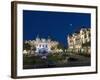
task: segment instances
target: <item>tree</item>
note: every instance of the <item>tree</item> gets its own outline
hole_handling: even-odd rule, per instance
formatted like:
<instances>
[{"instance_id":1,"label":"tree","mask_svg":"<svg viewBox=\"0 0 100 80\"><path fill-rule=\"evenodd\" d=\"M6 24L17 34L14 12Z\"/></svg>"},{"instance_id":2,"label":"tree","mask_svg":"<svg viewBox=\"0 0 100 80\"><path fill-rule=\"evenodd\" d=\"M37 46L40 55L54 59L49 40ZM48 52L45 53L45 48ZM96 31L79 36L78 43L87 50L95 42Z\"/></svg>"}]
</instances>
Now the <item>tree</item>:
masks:
<instances>
[{"instance_id":1,"label":"tree","mask_svg":"<svg viewBox=\"0 0 100 80\"><path fill-rule=\"evenodd\" d=\"M23 43L23 49L26 50L30 50L31 48L31 46L27 43Z\"/></svg>"},{"instance_id":2,"label":"tree","mask_svg":"<svg viewBox=\"0 0 100 80\"><path fill-rule=\"evenodd\" d=\"M64 52L65 49L63 45L64 44L58 44L57 47L58 49L62 49Z\"/></svg>"}]
</instances>

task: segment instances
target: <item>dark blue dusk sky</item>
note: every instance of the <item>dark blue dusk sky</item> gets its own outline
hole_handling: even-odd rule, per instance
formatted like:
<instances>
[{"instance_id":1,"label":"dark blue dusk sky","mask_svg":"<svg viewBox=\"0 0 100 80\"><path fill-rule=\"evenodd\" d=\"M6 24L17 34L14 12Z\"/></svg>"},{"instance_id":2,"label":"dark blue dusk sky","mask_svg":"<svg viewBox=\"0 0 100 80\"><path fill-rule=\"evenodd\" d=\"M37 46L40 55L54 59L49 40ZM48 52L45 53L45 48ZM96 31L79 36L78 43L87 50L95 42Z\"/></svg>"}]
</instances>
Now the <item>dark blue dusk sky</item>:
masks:
<instances>
[{"instance_id":1,"label":"dark blue dusk sky","mask_svg":"<svg viewBox=\"0 0 100 80\"><path fill-rule=\"evenodd\" d=\"M52 38L51 39L53 38L54 40L58 41L63 44L65 45L63 46L67 46L67 36L68 34L72 34L76 32L77 31L78 31L82 28L90 28L91 26L91 15L86 13L77 13L61 12L57 12L39 11L23 10L23 40L32 40L36 38L38 34L40 38L48 38L48 36Z\"/></svg>"}]
</instances>

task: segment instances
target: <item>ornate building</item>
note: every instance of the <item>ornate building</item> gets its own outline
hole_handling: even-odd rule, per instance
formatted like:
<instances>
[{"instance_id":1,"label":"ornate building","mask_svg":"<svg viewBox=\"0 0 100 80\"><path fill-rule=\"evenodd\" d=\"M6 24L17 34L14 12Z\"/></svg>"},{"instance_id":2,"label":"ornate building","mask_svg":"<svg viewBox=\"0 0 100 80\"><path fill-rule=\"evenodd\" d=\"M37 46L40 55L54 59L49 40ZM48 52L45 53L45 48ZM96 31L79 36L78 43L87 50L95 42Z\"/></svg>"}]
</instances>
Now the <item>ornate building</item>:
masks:
<instances>
[{"instance_id":1,"label":"ornate building","mask_svg":"<svg viewBox=\"0 0 100 80\"><path fill-rule=\"evenodd\" d=\"M40 39L38 36L34 42L35 48L36 46L36 51L34 51L38 53L41 52L39 53L44 52L48 52L48 53L52 51L51 48L57 46L58 44L58 42L56 41L51 41L51 39L47 39L47 40L43 38Z\"/></svg>"},{"instance_id":2,"label":"ornate building","mask_svg":"<svg viewBox=\"0 0 100 80\"><path fill-rule=\"evenodd\" d=\"M43 38L39 38L38 35L35 40L24 41L26 42L24 43L27 43L31 45L31 52L34 51L32 52L40 54L43 53L49 53L53 51L52 48L57 46L59 43L57 41L53 41L49 38L47 39ZM32 49L35 48L35 50Z\"/></svg>"},{"instance_id":3,"label":"ornate building","mask_svg":"<svg viewBox=\"0 0 100 80\"><path fill-rule=\"evenodd\" d=\"M82 51L80 52L85 51L83 52L87 51L86 48L88 48L88 52L91 53L89 52L90 50L90 44L91 40L90 33L91 33L90 28L86 29L87 28L82 28L80 31L68 36L67 41L68 39L68 50L75 52L79 52Z\"/></svg>"}]
</instances>

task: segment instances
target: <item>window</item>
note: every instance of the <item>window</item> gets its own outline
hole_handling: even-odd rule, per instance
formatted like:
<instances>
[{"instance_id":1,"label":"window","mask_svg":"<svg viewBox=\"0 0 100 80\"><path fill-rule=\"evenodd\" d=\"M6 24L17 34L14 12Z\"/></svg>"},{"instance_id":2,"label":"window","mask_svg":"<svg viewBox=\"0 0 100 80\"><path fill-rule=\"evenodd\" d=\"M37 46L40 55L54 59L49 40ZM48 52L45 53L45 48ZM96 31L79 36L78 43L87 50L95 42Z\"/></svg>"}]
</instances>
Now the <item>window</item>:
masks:
<instances>
[{"instance_id":1,"label":"window","mask_svg":"<svg viewBox=\"0 0 100 80\"><path fill-rule=\"evenodd\" d=\"M45 45L46 48L49 46Z\"/></svg>"}]
</instances>

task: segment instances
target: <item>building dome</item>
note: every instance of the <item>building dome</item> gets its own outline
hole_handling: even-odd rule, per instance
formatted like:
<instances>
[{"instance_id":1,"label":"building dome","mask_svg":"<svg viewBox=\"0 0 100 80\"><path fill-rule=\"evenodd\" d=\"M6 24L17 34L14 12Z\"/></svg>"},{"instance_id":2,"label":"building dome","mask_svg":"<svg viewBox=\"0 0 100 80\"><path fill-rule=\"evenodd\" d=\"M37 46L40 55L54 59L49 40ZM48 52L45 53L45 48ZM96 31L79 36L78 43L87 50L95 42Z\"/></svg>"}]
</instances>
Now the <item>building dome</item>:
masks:
<instances>
[{"instance_id":1,"label":"building dome","mask_svg":"<svg viewBox=\"0 0 100 80\"><path fill-rule=\"evenodd\" d=\"M46 42L46 39L42 38L41 40L42 42Z\"/></svg>"}]
</instances>

